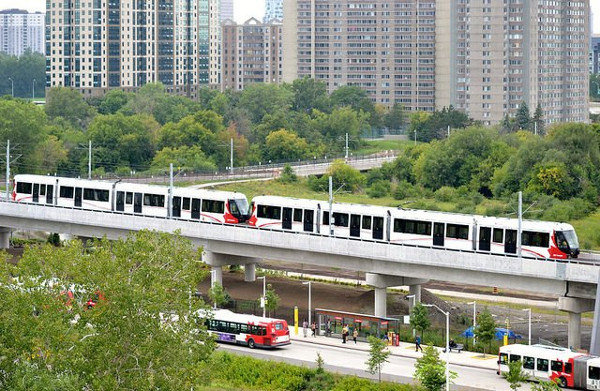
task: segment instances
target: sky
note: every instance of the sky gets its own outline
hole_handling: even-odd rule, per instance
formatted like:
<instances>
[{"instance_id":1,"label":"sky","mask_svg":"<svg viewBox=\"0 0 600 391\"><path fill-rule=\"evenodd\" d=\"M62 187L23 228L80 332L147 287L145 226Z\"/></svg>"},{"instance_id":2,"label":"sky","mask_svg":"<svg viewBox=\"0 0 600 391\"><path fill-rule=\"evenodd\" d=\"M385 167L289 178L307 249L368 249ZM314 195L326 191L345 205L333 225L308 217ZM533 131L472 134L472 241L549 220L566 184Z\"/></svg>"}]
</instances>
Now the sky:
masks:
<instances>
[{"instance_id":1,"label":"sky","mask_svg":"<svg viewBox=\"0 0 600 391\"><path fill-rule=\"evenodd\" d=\"M264 13L264 0L234 0L234 18L237 23L242 23L251 17L257 17L257 19L261 20ZM0 9L15 8L25 9L29 11L45 11L45 0L0 0ZM595 34L600 34L600 0L590 0L592 10L595 16L593 29Z\"/></svg>"}]
</instances>

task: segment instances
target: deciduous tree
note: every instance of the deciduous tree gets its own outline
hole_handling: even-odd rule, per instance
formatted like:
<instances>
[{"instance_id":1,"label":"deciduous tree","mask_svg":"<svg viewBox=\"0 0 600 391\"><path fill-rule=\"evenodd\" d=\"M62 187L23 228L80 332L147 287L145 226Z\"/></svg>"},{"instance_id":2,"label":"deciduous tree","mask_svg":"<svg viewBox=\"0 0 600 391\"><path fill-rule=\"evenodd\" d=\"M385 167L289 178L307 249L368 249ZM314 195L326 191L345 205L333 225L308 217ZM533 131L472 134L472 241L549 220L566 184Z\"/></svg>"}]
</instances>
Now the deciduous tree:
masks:
<instances>
[{"instance_id":1,"label":"deciduous tree","mask_svg":"<svg viewBox=\"0 0 600 391\"><path fill-rule=\"evenodd\" d=\"M425 330L429 328L431 324L431 321L429 317L429 313L428 309L419 302L417 302L413 307L410 316L410 323L413 328L420 332L422 337Z\"/></svg>"},{"instance_id":2,"label":"deciduous tree","mask_svg":"<svg viewBox=\"0 0 600 391\"><path fill-rule=\"evenodd\" d=\"M419 358L417 358L415 365L415 378L419 381L420 385L428 391L440 391L444 389L446 382L445 367L446 363L441 360L440 361L439 352L434 346L427 346L424 350L423 355ZM456 372L450 371L449 374L449 379L451 383L457 376Z\"/></svg>"},{"instance_id":3,"label":"deciduous tree","mask_svg":"<svg viewBox=\"0 0 600 391\"><path fill-rule=\"evenodd\" d=\"M483 345L484 351L484 357L486 353L486 344L489 349L491 347L491 343L495 337L496 328L496 324L494 319L489 311L486 306L483 311L479 314L477 322L477 326L475 330L475 336L479 342Z\"/></svg>"},{"instance_id":4,"label":"deciduous tree","mask_svg":"<svg viewBox=\"0 0 600 391\"><path fill-rule=\"evenodd\" d=\"M389 362L389 357L391 353L387 348L385 341L381 339L374 336L369 336L368 341L370 348L369 353L369 357L366 363L368 372L372 374L378 374L378 379L381 383L381 369L385 363Z\"/></svg>"},{"instance_id":5,"label":"deciduous tree","mask_svg":"<svg viewBox=\"0 0 600 391\"><path fill-rule=\"evenodd\" d=\"M508 363L509 371L507 372L503 372L502 375L505 378L509 384L511 389L516 391L520 387L521 387L523 382L527 381L529 378L526 373L522 369L522 360L514 361Z\"/></svg>"}]
</instances>

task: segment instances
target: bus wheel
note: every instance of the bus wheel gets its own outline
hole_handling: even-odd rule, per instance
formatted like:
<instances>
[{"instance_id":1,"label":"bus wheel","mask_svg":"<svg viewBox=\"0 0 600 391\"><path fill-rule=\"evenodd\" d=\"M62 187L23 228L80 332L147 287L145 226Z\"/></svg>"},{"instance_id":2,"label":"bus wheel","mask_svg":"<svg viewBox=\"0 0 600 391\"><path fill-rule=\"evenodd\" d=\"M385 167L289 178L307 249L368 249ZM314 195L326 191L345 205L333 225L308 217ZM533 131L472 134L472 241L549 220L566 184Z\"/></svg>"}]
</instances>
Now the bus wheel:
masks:
<instances>
[{"instance_id":1,"label":"bus wheel","mask_svg":"<svg viewBox=\"0 0 600 391\"><path fill-rule=\"evenodd\" d=\"M558 386L562 388L566 388L567 386L567 382L565 378L564 377L560 377L557 382Z\"/></svg>"},{"instance_id":2,"label":"bus wheel","mask_svg":"<svg viewBox=\"0 0 600 391\"><path fill-rule=\"evenodd\" d=\"M252 349L256 348L255 347L255 343L253 339L249 339L248 342L248 347Z\"/></svg>"}]
</instances>

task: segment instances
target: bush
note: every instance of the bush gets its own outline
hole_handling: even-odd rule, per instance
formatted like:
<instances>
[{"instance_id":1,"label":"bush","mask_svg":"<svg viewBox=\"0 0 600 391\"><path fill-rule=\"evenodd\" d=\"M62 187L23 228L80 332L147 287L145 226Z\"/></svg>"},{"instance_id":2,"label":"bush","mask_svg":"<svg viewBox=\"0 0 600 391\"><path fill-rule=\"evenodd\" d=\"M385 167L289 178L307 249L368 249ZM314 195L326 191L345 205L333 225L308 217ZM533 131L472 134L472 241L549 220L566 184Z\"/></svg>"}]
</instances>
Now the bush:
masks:
<instances>
[{"instance_id":1,"label":"bush","mask_svg":"<svg viewBox=\"0 0 600 391\"><path fill-rule=\"evenodd\" d=\"M434 195L435 199L441 202L449 202L455 199L457 195L457 191L453 188L448 186L444 186L435 191Z\"/></svg>"},{"instance_id":2,"label":"bush","mask_svg":"<svg viewBox=\"0 0 600 391\"><path fill-rule=\"evenodd\" d=\"M414 188L412 184L406 181L401 181L396 187L394 191L393 197L397 200L401 200L414 196L415 190L414 192Z\"/></svg>"},{"instance_id":3,"label":"bush","mask_svg":"<svg viewBox=\"0 0 600 391\"><path fill-rule=\"evenodd\" d=\"M367 194L372 198L380 198L385 197L388 193L389 195L391 185L389 181L382 180L378 180L372 184L367 191Z\"/></svg>"},{"instance_id":4,"label":"bush","mask_svg":"<svg viewBox=\"0 0 600 391\"><path fill-rule=\"evenodd\" d=\"M297 182L297 176L294 172L290 164L285 164L285 165L279 178L279 181L283 183L290 183Z\"/></svg>"}]
</instances>

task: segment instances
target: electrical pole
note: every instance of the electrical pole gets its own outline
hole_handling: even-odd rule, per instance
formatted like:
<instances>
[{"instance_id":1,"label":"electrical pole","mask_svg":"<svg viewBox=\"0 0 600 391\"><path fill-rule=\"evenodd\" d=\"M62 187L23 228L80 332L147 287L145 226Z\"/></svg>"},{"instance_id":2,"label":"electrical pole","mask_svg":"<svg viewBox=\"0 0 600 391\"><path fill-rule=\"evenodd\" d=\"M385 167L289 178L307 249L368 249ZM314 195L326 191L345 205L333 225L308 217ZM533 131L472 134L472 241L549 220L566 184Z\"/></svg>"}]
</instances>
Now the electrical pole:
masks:
<instances>
[{"instance_id":1,"label":"electrical pole","mask_svg":"<svg viewBox=\"0 0 600 391\"><path fill-rule=\"evenodd\" d=\"M168 219L172 218L172 213L173 193L173 163L170 163L170 182L169 186L168 203Z\"/></svg>"},{"instance_id":2,"label":"electrical pole","mask_svg":"<svg viewBox=\"0 0 600 391\"><path fill-rule=\"evenodd\" d=\"M348 140L348 133L346 133L345 136L345 161L347 164L348 160L349 151Z\"/></svg>"},{"instance_id":3,"label":"electrical pole","mask_svg":"<svg viewBox=\"0 0 600 391\"><path fill-rule=\"evenodd\" d=\"M6 200L10 202L10 193L9 189L10 183L9 177L10 179L10 140L7 140L6 155Z\"/></svg>"},{"instance_id":4,"label":"electrical pole","mask_svg":"<svg viewBox=\"0 0 600 391\"><path fill-rule=\"evenodd\" d=\"M520 190L518 193L518 222L517 243L517 253L519 258L521 258L521 246L522 224L522 193Z\"/></svg>"},{"instance_id":5,"label":"electrical pole","mask_svg":"<svg viewBox=\"0 0 600 391\"><path fill-rule=\"evenodd\" d=\"M91 140L89 140L88 157L88 179L91 179L91 171L92 171L91 167L92 153L91 144Z\"/></svg>"},{"instance_id":6,"label":"electrical pole","mask_svg":"<svg viewBox=\"0 0 600 391\"><path fill-rule=\"evenodd\" d=\"M332 180L332 176L329 176L329 230L330 236L333 236L333 226L332 224L333 220L332 207L333 199Z\"/></svg>"},{"instance_id":7,"label":"electrical pole","mask_svg":"<svg viewBox=\"0 0 600 391\"><path fill-rule=\"evenodd\" d=\"M230 174L233 175L233 138L231 138L230 141Z\"/></svg>"}]
</instances>

